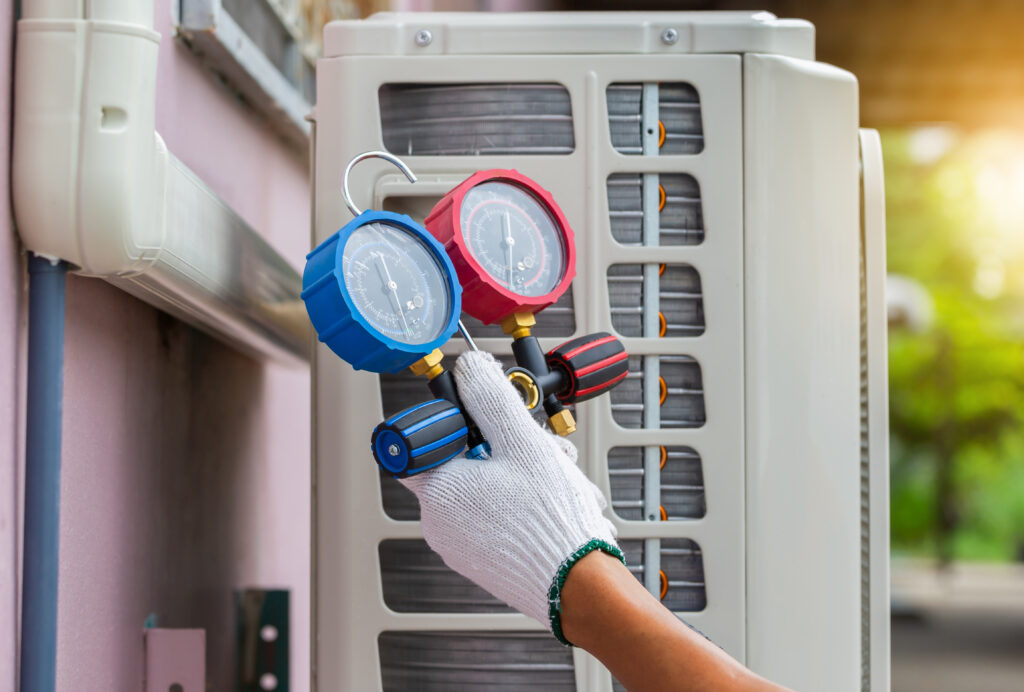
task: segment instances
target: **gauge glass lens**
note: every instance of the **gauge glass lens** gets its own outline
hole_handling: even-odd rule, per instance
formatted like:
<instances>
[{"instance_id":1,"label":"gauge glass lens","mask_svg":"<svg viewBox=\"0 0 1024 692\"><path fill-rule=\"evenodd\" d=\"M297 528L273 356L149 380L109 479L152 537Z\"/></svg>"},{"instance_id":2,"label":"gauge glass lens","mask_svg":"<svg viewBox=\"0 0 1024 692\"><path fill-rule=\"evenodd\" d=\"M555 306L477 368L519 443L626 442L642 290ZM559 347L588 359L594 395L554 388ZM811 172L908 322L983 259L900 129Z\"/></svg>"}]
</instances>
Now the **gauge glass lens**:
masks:
<instances>
[{"instance_id":1,"label":"gauge glass lens","mask_svg":"<svg viewBox=\"0 0 1024 692\"><path fill-rule=\"evenodd\" d=\"M343 252L342 267L344 282L356 310L379 332L403 344L416 345L430 342L441 336L451 314L451 297L442 266L425 242L406 230L383 223L372 223L360 227L349 236Z\"/></svg>"},{"instance_id":2,"label":"gauge glass lens","mask_svg":"<svg viewBox=\"0 0 1024 692\"><path fill-rule=\"evenodd\" d=\"M534 297L546 295L557 287L565 273L566 253L563 234L549 209L529 192L516 185L506 182L492 181L482 183L470 189L464 197L460 211L461 231L471 254L487 273L502 286L521 296Z\"/></svg>"}]
</instances>

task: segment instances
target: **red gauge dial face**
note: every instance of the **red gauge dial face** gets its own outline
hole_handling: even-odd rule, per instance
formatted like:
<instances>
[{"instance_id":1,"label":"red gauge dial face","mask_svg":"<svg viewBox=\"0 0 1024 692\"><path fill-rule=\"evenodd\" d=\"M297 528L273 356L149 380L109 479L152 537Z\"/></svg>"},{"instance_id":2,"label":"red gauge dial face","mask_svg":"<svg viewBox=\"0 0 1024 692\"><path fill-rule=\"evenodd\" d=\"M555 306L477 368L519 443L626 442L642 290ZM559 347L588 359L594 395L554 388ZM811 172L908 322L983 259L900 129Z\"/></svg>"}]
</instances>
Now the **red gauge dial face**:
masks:
<instances>
[{"instance_id":1,"label":"red gauge dial face","mask_svg":"<svg viewBox=\"0 0 1024 692\"><path fill-rule=\"evenodd\" d=\"M567 261L564 233L549 210L529 192L514 184L501 181L489 181L472 187L464 196L459 215L463 239L476 262L499 284L515 294L526 297L545 296L558 287L565 273Z\"/></svg>"}]
</instances>

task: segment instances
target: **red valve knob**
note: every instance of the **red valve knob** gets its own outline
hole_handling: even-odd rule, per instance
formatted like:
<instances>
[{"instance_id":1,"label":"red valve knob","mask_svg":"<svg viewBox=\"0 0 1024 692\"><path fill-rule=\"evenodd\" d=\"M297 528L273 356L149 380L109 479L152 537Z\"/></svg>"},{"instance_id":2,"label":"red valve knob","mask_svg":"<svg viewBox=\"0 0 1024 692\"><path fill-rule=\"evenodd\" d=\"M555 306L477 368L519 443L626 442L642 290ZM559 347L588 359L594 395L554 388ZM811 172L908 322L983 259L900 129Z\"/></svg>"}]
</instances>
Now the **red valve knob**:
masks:
<instances>
[{"instance_id":1,"label":"red valve knob","mask_svg":"<svg viewBox=\"0 0 1024 692\"><path fill-rule=\"evenodd\" d=\"M605 332L600 332L580 337L565 343L549 352L546 357L549 367L553 370L559 370L565 373L569 381L569 386L558 394L558 399L564 403L570 404L585 401L598 396L612 388L624 379L628 373L628 355L619 339Z\"/></svg>"}]
</instances>

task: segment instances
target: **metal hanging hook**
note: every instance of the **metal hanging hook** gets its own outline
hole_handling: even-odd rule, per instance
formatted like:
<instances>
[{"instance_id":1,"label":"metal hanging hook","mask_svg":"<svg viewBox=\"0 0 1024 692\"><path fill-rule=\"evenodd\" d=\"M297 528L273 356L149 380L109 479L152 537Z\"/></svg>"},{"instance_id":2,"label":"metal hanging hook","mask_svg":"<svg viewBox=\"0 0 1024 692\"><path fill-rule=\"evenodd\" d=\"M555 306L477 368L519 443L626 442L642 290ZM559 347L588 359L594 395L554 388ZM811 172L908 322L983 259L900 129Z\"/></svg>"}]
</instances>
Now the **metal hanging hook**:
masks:
<instances>
[{"instance_id":1,"label":"metal hanging hook","mask_svg":"<svg viewBox=\"0 0 1024 692\"><path fill-rule=\"evenodd\" d=\"M349 161L343 173L343 198L348 208L354 216L358 216L363 212L353 203L349 187L349 176L352 169L356 164L364 160L372 158L379 158L385 160L399 168L409 181L413 183L417 182L417 178L408 166L399 158L387 152L381 151L369 151L358 155Z\"/></svg>"}]
</instances>

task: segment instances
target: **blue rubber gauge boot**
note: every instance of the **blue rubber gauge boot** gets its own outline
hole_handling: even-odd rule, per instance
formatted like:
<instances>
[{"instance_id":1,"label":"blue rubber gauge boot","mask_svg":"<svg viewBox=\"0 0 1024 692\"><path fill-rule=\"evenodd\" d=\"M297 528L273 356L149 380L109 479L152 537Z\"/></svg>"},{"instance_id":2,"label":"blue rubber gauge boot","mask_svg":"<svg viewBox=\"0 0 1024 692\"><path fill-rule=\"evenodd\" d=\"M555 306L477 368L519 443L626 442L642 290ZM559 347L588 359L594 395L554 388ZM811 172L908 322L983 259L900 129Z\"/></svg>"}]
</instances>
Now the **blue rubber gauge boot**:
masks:
<instances>
[{"instance_id":1,"label":"blue rubber gauge boot","mask_svg":"<svg viewBox=\"0 0 1024 692\"><path fill-rule=\"evenodd\" d=\"M302 297L319 339L340 357L357 369L375 372L397 373L426 356L449 340L456 330L461 308L461 289L452 264L442 246L408 216L380 211L366 211L322 243L308 255L303 277Z\"/></svg>"}]
</instances>

